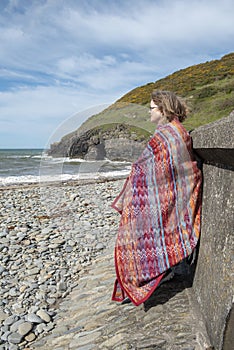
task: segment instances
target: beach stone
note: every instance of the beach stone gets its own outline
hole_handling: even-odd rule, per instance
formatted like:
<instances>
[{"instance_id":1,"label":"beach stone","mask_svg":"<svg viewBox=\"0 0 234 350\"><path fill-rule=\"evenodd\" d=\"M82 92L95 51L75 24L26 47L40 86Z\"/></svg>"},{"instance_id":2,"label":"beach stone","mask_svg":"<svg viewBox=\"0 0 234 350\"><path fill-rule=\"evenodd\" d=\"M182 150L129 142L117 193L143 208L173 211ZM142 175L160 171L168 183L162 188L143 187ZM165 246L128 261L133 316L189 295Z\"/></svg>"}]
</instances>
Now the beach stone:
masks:
<instances>
[{"instance_id":1,"label":"beach stone","mask_svg":"<svg viewBox=\"0 0 234 350\"><path fill-rule=\"evenodd\" d=\"M27 272L28 275L33 276L31 275L36 275L40 272L40 268L36 267L35 268L29 269Z\"/></svg>"},{"instance_id":2,"label":"beach stone","mask_svg":"<svg viewBox=\"0 0 234 350\"><path fill-rule=\"evenodd\" d=\"M98 243L95 248L98 250L102 250L106 247L101 243Z\"/></svg>"},{"instance_id":3,"label":"beach stone","mask_svg":"<svg viewBox=\"0 0 234 350\"><path fill-rule=\"evenodd\" d=\"M55 303L56 301L56 299L54 298L49 298L45 301L50 305L51 305Z\"/></svg>"},{"instance_id":4,"label":"beach stone","mask_svg":"<svg viewBox=\"0 0 234 350\"><path fill-rule=\"evenodd\" d=\"M15 289L17 288L11 288L9 291L9 295L13 297L18 295L19 293L20 292Z\"/></svg>"},{"instance_id":5,"label":"beach stone","mask_svg":"<svg viewBox=\"0 0 234 350\"><path fill-rule=\"evenodd\" d=\"M21 342L23 338L23 336L18 333L14 332L16 333L12 333L8 336L8 340L10 343L17 344L21 343Z\"/></svg>"},{"instance_id":6,"label":"beach stone","mask_svg":"<svg viewBox=\"0 0 234 350\"><path fill-rule=\"evenodd\" d=\"M9 346L9 350L18 350L18 346L14 344L10 344Z\"/></svg>"},{"instance_id":7,"label":"beach stone","mask_svg":"<svg viewBox=\"0 0 234 350\"><path fill-rule=\"evenodd\" d=\"M25 336L25 339L27 342L31 342L35 340L36 339L36 335L35 334L31 332L32 333L30 333Z\"/></svg>"},{"instance_id":8,"label":"beach stone","mask_svg":"<svg viewBox=\"0 0 234 350\"><path fill-rule=\"evenodd\" d=\"M29 333L32 329L33 328L33 324L30 322L23 322L25 323L21 323L18 328L18 333L23 336L24 336Z\"/></svg>"},{"instance_id":9,"label":"beach stone","mask_svg":"<svg viewBox=\"0 0 234 350\"><path fill-rule=\"evenodd\" d=\"M0 322L3 321L4 321L8 318L8 314L7 314L0 310Z\"/></svg>"},{"instance_id":10,"label":"beach stone","mask_svg":"<svg viewBox=\"0 0 234 350\"><path fill-rule=\"evenodd\" d=\"M67 283L66 283L62 281L58 283L58 290L61 291L66 291L67 289Z\"/></svg>"},{"instance_id":11,"label":"beach stone","mask_svg":"<svg viewBox=\"0 0 234 350\"><path fill-rule=\"evenodd\" d=\"M11 315L13 316L9 316L9 317L5 319L4 324L5 325L9 326L11 325L19 319L20 318L16 315Z\"/></svg>"},{"instance_id":12,"label":"beach stone","mask_svg":"<svg viewBox=\"0 0 234 350\"><path fill-rule=\"evenodd\" d=\"M17 345L13 344L10 344L9 346L9 350L18 350L19 349Z\"/></svg>"},{"instance_id":13,"label":"beach stone","mask_svg":"<svg viewBox=\"0 0 234 350\"><path fill-rule=\"evenodd\" d=\"M6 237L7 235L7 231L1 231L0 234L0 238Z\"/></svg>"},{"instance_id":14,"label":"beach stone","mask_svg":"<svg viewBox=\"0 0 234 350\"><path fill-rule=\"evenodd\" d=\"M9 336L11 333L9 330L7 331L2 334L0 339L4 341L7 341Z\"/></svg>"},{"instance_id":15,"label":"beach stone","mask_svg":"<svg viewBox=\"0 0 234 350\"><path fill-rule=\"evenodd\" d=\"M43 323L39 324L38 324L35 331L37 334L41 334L43 332L45 324Z\"/></svg>"},{"instance_id":16,"label":"beach stone","mask_svg":"<svg viewBox=\"0 0 234 350\"><path fill-rule=\"evenodd\" d=\"M51 320L51 318L49 314L44 310L41 309L37 311L36 315L40 317L41 319L47 323L49 323Z\"/></svg>"},{"instance_id":17,"label":"beach stone","mask_svg":"<svg viewBox=\"0 0 234 350\"><path fill-rule=\"evenodd\" d=\"M48 332L52 330L55 326L53 322L50 322L46 324L44 328L45 331Z\"/></svg>"},{"instance_id":18,"label":"beach stone","mask_svg":"<svg viewBox=\"0 0 234 350\"><path fill-rule=\"evenodd\" d=\"M24 321L23 319L20 319L14 323L10 326L10 331L13 332L17 332L18 330L19 325L25 322Z\"/></svg>"},{"instance_id":19,"label":"beach stone","mask_svg":"<svg viewBox=\"0 0 234 350\"><path fill-rule=\"evenodd\" d=\"M73 251L73 247L69 245L66 245L65 248L64 248L67 253L71 253Z\"/></svg>"},{"instance_id":20,"label":"beach stone","mask_svg":"<svg viewBox=\"0 0 234 350\"><path fill-rule=\"evenodd\" d=\"M4 266L0 265L0 276L6 269Z\"/></svg>"},{"instance_id":21,"label":"beach stone","mask_svg":"<svg viewBox=\"0 0 234 350\"><path fill-rule=\"evenodd\" d=\"M39 316L34 313L29 314L27 316L27 320L30 322L38 324L43 323L43 321Z\"/></svg>"},{"instance_id":22,"label":"beach stone","mask_svg":"<svg viewBox=\"0 0 234 350\"><path fill-rule=\"evenodd\" d=\"M10 327L8 326L3 325L1 328L2 333L3 332L7 332L10 331Z\"/></svg>"}]
</instances>

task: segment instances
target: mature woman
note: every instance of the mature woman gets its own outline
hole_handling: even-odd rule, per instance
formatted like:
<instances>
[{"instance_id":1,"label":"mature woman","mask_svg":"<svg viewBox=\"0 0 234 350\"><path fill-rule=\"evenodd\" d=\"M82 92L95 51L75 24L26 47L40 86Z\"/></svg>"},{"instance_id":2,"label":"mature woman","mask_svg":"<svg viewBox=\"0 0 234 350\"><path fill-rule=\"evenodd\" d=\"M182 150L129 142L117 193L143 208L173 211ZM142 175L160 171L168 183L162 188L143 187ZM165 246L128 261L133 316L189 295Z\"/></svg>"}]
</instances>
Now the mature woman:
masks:
<instances>
[{"instance_id":1,"label":"mature woman","mask_svg":"<svg viewBox=\"0 0 234 350\"><path fill-rule=\"evenodd\" d=\"M157 287L167 271L191 254L196 246L200 235L201 193L201 187L202 177L192 153L191 137L181 123L186 117L187 108L184 102L173 93L166 91L153 91L150 104L151 121L157 125L156 131L138 160L132 166L131 172L125 183L121 192L112 205L121 215L120 224L115 249L115 256L116 278L112 299L118 301L123 301L127 296L136 306L147 300Z\"/></svg>"}]
</instances>

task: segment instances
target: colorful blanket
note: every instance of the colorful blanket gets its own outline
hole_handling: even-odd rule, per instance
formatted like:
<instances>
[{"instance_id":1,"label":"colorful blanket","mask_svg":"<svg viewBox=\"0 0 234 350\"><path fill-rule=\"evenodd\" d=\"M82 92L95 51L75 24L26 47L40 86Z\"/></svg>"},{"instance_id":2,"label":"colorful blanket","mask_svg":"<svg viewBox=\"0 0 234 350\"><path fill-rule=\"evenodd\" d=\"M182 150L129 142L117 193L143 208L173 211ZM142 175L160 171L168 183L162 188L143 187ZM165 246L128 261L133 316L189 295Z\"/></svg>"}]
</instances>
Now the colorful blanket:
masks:
<instances>
[{"instance_id":1,"label":"colorful blanket","mask_svg":"<svg viewBox=\"0 0 234 350\"><path fill-rule=\"evenodd\" d=\"M167 270L191 254L197 243L200 235L201 189L202 177L192 154L191 138L179 121L175 120L165 125L159 126L140 157L132 166L131 172L124 185L123 189L112 205L121 215L120 224L115 247L115 265L117 278L115 283L112 300L122 301L127 295L136 306L143 303L154 291Z\"/></svg>"}]
</instances>

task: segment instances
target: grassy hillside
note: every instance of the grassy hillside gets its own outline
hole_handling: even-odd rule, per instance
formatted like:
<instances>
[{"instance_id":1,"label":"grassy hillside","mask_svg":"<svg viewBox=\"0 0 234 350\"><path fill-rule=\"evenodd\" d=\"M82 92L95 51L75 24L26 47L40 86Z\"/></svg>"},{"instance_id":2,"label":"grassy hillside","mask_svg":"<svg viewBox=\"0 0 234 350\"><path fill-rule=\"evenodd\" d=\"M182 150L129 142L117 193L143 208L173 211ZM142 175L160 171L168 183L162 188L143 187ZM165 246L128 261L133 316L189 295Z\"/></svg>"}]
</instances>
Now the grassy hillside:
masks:
<instances>
[{"instance_id":1,"label":"grassy hillside","mask_svg":"<svg viewBox=\"0 0 234 350\"><path fill-rule=\"evenodd\" d=\"M186 129L192 129L211 122L226 116L234 109L234 53L230 53L220 59L192 66L178 71L164 78L159 80L134 89L125 95L104 111L88 119L79 129L80 133L84 130L90 129L102 124L115 123L125 123L140 127L151 132L154 130L154 125L150 124L148 111L150 95L153 89L170 90L184 98L187 102L191 111L189 117L184 123Z\"/></svg>"}]
</instances>

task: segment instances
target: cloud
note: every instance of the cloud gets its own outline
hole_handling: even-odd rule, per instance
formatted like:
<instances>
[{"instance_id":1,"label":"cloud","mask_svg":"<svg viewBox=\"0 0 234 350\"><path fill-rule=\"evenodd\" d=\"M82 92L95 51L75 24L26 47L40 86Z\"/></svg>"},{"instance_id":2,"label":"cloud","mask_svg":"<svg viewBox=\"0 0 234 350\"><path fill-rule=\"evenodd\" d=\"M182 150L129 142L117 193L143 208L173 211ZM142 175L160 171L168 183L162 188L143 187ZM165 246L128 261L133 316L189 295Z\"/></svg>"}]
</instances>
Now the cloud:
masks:
<instances>
[{"instance_id":1,"label":"cloud","mask_svg":"<svg viewBox=\"0 0 234 350\"><path fill-rule=\"evenodd\" d=\"M137 86L156 80L179 69L209 60L219 58L223 55L232 51L234 35L233 18L234 3L230 0L174 0L137 0L91 1L59 0L5 0L0 2L0 75L1 79L0 90L0 118L11 120L20 118L29 124L42 122L51 127L72 113L91 105L103 103L108 101L112 102L126 92ZM49 131L45 136L41 133L41 142L44 143ZM8 125L4 124L5 132Z\"/></svg>"},{"instance_id":2,"label":"cloud","mask_svg":"<svg viewBox=\"0 0 234 350\"><path fill-rule=\"evenodd\" d=\"M0 148L10 148L25 147L29 141L34 143L31 147L35 147L35 142L37 147L45 147L49 139L53 137L53 141L56 141L66 133L70 132L79 127L90 115L89 109L94 113L103 109L113 101L113 95L109 94L103 95L103 99L101 102L99 96L83 90L80 92L70 87L66 88L60 86L54 87L48 87L38 86L33 88L24 87L15 91L0 92ZM55 134L55 132L60 125L73 118L71 123L66 122ZM103 105L105 100L105 107L98 107Z\"/></svg>"}]
</instances>

